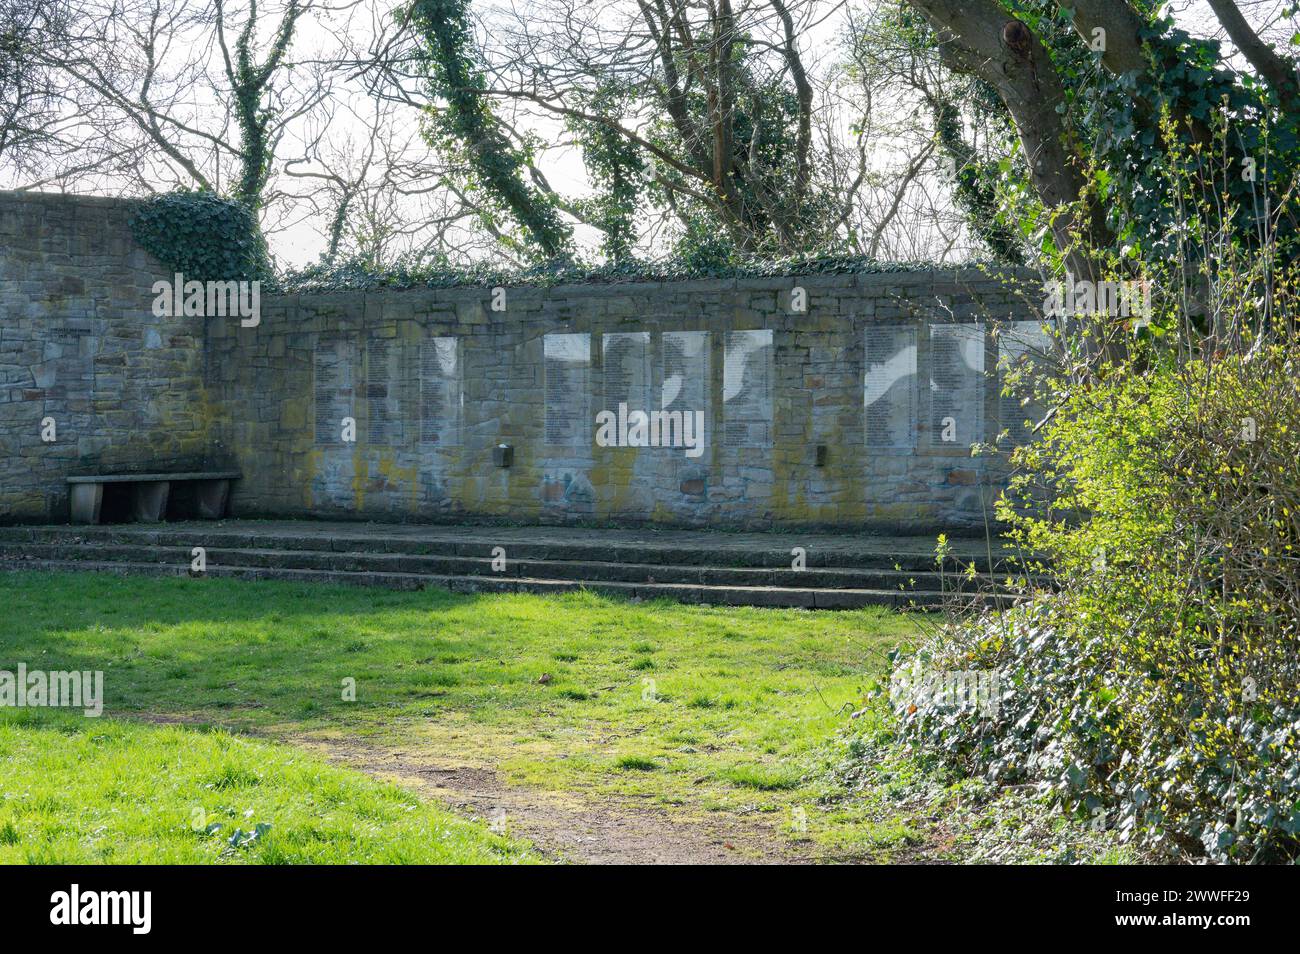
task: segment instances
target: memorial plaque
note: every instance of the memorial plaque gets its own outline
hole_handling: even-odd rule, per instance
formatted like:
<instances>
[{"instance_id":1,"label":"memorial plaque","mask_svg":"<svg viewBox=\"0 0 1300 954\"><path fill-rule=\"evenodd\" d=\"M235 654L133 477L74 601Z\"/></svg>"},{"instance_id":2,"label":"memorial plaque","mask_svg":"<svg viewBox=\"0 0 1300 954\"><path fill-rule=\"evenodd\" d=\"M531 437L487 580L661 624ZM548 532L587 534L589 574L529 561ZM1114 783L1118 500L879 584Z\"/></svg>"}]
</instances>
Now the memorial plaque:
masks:
<instances>
[{"instance_id":1,"label":"memorial plaque","mask_svg":"<svg viewBox=\"0 0 1300 954\"><path fill-rule=\"evenodd\" d=\"M350 338L320 338L315 346L313 363L314 435L316 445L342 445L342 422L344 418L355 416L355 371L357 360L357 344Z\"/></svg>"},{"instance_id":2,"label":"memorial plaque","mask_svg":"<svg viewBox=\"0 0 1300 954\"><path fill-rule=\"evenodd\" d=\"M727 331L724 340L723 410L725 446L767 447L772 443L773 420L773 338L771 330Z\"/></svg>"},{"instance_id":3,"label":"memorial plaque","mask_svg":"<svg viewBox=\"0 0 1300 954\"><path fill-rule=\"evenodd\" d=\"M999 411L1001 428L1007 431L1011 443L1018 446L1033 441L1031 426L1043 417L1046 410L1032 400L1038 367L1045 365L1052 352L1052 340L1042 321L1031 320L1008 322L998 337L1000 382ZM1014 379L1008 385L1007 376L1012 375Z\"/></svg>"},{"instance_id":4,"label":"memorial plaque","mask_svg":"<svg viewBox=\"0 0 1300 954\"><path fill-rule=\"evenodd\" d=\"M549 445L572 447L589 444L594 422L590 413L590 335L583 333L571 334L548 334L544 336L545 443Z\"/></svg>"},{"instance_id":5,"label":"memorial plaque","mask_svg":"<svg viewBox=\"0 0 1300 954\"><path fill-rule=\"evenodd\" d=\"M399 339L372 337L367 344L367 368L366 391L368 422L367 441L373 445L400 445L405 440L405 418L402 405L404 363L402 343Z\"/></svg>"},{"instance_id":6,"label":"memorial plaque","mask_svg":"<svg viewBox=\"0 0 1300 954\"><path fill-rule=\"evenodd\" d=\"M911 450L915 447L917 424L917 326L913 324L873 325L864 331L864 397L865 443L867 447Z\"/></svg>"},{"instance_id":7,"label":"memorial plaque","mask_svg":"<svg viewBox=\"0 0 1300 954\"><path fill-rule=\"evenodd\" d=\"M663 333L661 343L661 380L660 407L663 411L681 415L682 427L688 427L700 454L707 446L711 427L709 411L710 391L710 339L708 331L676 331Z\"/></svg>"},{"instance_id":8,"label":"memorial plaque","mask_svg":"<svg viewBox=\"0 0 1300 954\"><path fill-rule=\"evenodd\" d=\"M931 446L965 448L984 439L984 393L985 339L983 323L931 324L930 329L930 360Z\"/></svg>"},{"instance_id":9,"label":"memorial plaque","mask_svg":"<svg viewBox=\"0 0 1300 954\"><path fill-rule=\"evenodd\" d=\"M662 378L660 407L664 410L672 410L685 412L704 411L707 420L709 400L709 333L701 331L677 331L664 333L662 337Z\"/></svg>"},{"instance_id":10,"label":"memorial plaque","mask_svg":"<svg viewBox=\"0 0 1300 954\"><path fill-rule=\"evenodd\" d=\"M648 414L652 409L649 343L651 338L648 332L621 332L602 335L602 368L604 409L617 413L620 404L625 404L629 412L639 410Z\"/></svg>"},{"instance_id":11,"label":"memorial plaque","mask_svg":"<svg viewBox=\"0 0 1300 954\"><path fill-rule=\"evenodd\" d=\"M456 337L435 337L421 341L420 358L420 390L421 424L420 441L426 444L449 446L460 445L463 408L463 378L459 341Z\"/></svg>"}]
</instances>

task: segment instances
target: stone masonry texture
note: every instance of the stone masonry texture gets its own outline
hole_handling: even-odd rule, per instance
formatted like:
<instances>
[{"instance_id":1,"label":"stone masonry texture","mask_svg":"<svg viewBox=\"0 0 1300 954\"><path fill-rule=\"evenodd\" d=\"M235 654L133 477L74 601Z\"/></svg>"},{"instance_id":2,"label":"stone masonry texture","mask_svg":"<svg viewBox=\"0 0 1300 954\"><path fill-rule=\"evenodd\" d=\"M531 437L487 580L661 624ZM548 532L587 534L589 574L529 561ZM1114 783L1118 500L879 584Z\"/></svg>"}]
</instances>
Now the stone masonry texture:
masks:
<instances>
[{"instance_id":1,"label":"stone masonry texture","mask_svg":"<svg viewBox=\"0 0 1300 954\"><path fill-rule=\"evenodd\" d=\"M213 427L203 389L202 320L153 318L151 286L164 272L159 263L135 244L127 224L134 204L114 199L0 192L0 520L63 519L68 506L66 475L138 469L147 464L178 470L202 465Z\"/></svg>"},{"instance_id":2,"label":"stone masonry texture","mask_svg":"<svg viewBox=\"0 0 1300 954\"><path fill-rule=\"evenodd\" d=\"M505 288L503 310L493 310L493 289L482 287L263 294L260 324L244 328L237 317L154 317L152 284L172 276L131 238L129 200L0 192L0 523L67 519L67 475L213 469L239 469L229 505L234 516L326 517L397 521L495 520L525 522L863 529L907 533L979 528L1007 474L999 456L972 456L968 446L934 446L931 429L929 324L1028 319L1031 307L1023 288L973 269ZM545 334L590 334L589 411L602 409L602 335L648 331L649 395L661 395L664 332L707 332L706 443L702 455L688 458L679 447L597 447L592 420L582 441L561 447L547 444ZM878 323L917 324L915 442L910 448L868 448L864 420L864 333ZM725 443L724 350L727 333L752 329L772 331L771 421L767 440L736 447ZM431 439L420 361L433 337L456 340L459 420ZM982 386L984 441L1000 430L998 382L991 374ZM335 356L342 375L327 401L319 398L322 352ZM355 443L331 438L344 415L356 421ZM798 286L807 292L807 312L791 312L791 293ZM493 447L513 447L511 467L495 465ZM986 333L986 368L996 367L995 339ZM42 440L43 422L54 419L56 440Z\"/></svg>"}]
</instances>

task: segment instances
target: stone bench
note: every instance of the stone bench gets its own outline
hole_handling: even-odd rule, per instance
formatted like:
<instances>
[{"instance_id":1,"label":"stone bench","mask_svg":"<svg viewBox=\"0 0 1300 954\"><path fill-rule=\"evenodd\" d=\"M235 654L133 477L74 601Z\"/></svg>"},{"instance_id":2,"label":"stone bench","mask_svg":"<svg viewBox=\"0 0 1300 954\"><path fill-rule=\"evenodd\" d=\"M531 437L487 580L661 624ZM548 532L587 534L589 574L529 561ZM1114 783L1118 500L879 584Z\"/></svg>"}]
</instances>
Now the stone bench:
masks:
<instances>
[{"instance_id":1,"label":"stone bench","mask_svg":"<svg viewBox=\"0 0 1300 954\"><path fill-rule=\"evenodd\" d=\"M195 482L198 516L205 519L219 519L224 515L231 481L242 477L241 473L233 471L206 472L68 476L71 502L71 522L76 523L99 524L105 484L132 484L131 514L136 521L157 522L163 520L172 483Z\"/></svg>"}]
</instances>

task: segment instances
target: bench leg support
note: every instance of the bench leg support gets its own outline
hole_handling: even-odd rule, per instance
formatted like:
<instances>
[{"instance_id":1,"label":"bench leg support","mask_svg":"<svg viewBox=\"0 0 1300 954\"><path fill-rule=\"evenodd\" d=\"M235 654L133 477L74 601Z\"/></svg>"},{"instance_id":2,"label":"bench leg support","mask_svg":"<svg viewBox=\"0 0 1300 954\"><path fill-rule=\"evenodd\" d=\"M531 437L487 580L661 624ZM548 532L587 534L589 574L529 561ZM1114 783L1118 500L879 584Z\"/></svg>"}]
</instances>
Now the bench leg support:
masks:
<instances>
[{"instance_id":1,"label":"bench leg support","mask_svg":"<svg viewBox=\"0 0 1300 954\"><path fill-rule=\"evenodd\" d=\"M218 480L197 481L196 492L197 507L199 517L203 519L220 519L224 516L229 494L230 481L225 479Z\"/></svg>"},{"instance_id":2,"label":"bench leg support","mask_svg":"<svg viewBox=\"0 0 1300 954\"><path fill-rule=\"evenodd\" d=\"M78 483L71 485L70 494L70 515L72 523L83 524L99 524L103 493L103 485L96 483Z\"/></svg>"},{"instance_id":3,"label":"bench leg support","mask_svg":"<svg viewBox=\"0 0 1300 954\"><path fill-rule=\"evenodd\" d=\"M166 481L143 482L132 485L132 512L134 520L142 522L159 522L164 519L171 482Z\"/></svg>"}]
</instances>

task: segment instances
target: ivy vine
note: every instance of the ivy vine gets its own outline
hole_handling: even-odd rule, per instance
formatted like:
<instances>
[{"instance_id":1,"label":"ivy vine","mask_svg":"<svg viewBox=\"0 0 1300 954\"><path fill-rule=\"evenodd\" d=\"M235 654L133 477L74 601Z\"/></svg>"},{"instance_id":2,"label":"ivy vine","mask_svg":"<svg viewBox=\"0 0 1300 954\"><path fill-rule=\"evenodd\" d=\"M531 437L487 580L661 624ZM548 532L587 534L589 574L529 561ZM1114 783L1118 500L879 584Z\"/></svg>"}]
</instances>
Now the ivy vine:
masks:
<instances>
[{"instance_id":1,"label":"ivy vine","mask_svg":"<svg viewBox=\"0 0 1300 954\"><path fill-rule=\"evenodd\" d=\"M584 112L608 119L604 121L570 119L568 125L582 147L583 160L595 193L593 198L579 202L587 219L604 233L602 251L611 262L620 263L630 260L637 240L635 217L645 186L645 171L638 147L614 128L629 97L628 92L607 85L585 102Z\"/></svg>"},{"instance_id":2,"label":"ivy vine","mask_svg":"<svg viewBox=\"0 0 1300 954\"><path fill-rule=\"evenodd\" d=\"M1020 235L1001 216L1002 200L998 193L999 162L982 159L963 135L961 110L952 100L936 100L933 104L938 145L951 162L954 170L954 195L970 226L998 259L1014 265L1023 265L1025 261Z\"/></svg>"},{"instance_id":3,"label":"ivy vine","mask_svg":"<svg viewBox=\"0 0 1300 954\"><path fill-rule=\"evenodd\" d=\"M446 101L446 108L429 108L425 138L449 155L462 154L470 169L469 186L486 205L498 207L522 227L529 241L548 258L568 257L571 233L559 216L554 201L526 182L527 155L515 148L499 126L486 97L486 83L478 64L468 13L468 0L414 0L406 10L418 34L417 54L428 73L428 89L432 97Z\"/></svg>"},{"instance_id":4,"label":"ivy vine","mask_svg":"<svg viewBox=\"0 0 1300 954\"><path fill-rule=\"evenodd\" d=\"M201 191L179 191L160 195L144 200L130 220L130 226L137 243L171 270L183 273L187 278L201 281L262 280L272 277L270 257L255 214L244 204Z\"/></svg>"},{"instance_id":5,"label":"ivy vine","mask_svg":"<svg viewBox=\"0 0 1300 954\"><path fill-rule=\"evenodd\" d=\"M518 269L496 267L486 263L461 268L444 264L416 267L401 265L377 270L369 263L355 261L336 264L319 264L286 273L278 279L278 290L299 292L346 290L509 286L549 287L564 284L606 284L647 281L668 282L698 279L731 279L811 276L818 275L908 273L954 269L951 264L917 261L907 262L881 261L855 256L815 255L778 258L743 256L724 241L709 254L675 255L652 261L629 259L622 262L591 265L561 259ZM969 262L959 266L1011 281L1028 276L997 261Z\"/></svg>"}]
</instances>

